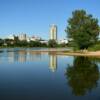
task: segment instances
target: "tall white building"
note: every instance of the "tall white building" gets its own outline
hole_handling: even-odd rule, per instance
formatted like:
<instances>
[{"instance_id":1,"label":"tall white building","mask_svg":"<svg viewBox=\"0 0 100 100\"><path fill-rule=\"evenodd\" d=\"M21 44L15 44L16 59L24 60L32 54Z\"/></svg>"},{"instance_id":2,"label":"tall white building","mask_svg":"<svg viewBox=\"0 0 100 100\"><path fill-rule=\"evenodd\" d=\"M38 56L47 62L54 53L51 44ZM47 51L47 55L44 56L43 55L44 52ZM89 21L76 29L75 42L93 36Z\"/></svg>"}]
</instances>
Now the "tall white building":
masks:
<instances>
[{"instance_id":1,"label":"tall white building","mask_svg":"<svg viewBox=\"0 0 100 100\"><path fill-rule=\"evenodd\" d=\"M50 38L51 40L54 39L52 40L57 40L57 26L53 24L53 25L50 26Z\"/></svg>"},{"instance_id":2,"label":"tall white building","mask_svg":"<svg viewBox=\"0 0 100 100\"><path fill-rule=\"evenodd\" d=\"M22 41L27 39L26 35L27 34L23 33L19 35L19 40Z\"/></svg>"}]
</instances>

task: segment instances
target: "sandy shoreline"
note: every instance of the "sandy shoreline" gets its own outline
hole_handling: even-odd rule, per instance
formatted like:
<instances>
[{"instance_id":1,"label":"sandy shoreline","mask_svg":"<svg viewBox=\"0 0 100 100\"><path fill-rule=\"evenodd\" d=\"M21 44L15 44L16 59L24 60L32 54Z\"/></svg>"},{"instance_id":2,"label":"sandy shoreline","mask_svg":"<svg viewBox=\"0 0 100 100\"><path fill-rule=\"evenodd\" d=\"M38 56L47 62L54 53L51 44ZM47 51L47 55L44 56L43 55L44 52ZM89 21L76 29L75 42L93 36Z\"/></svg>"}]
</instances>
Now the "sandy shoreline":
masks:
<instances>
[{"instance_id":1,"label":"sandy shoreline","mask_svg":"<svg viewBox=\"0 0 100 100\"><path fill-rule=\"evenodd\" d=\"M81 51L74 52L71 50L61 49L57 48L59 49L55 48L50 48L52 49L42 50L17 50L20 52L29 52L33 54L40 53L46 53L59 55L70 56L87 56L100 57L100 51L89 51L83 52L85 51L81 52ZM15 52L12 50L7 50L10 52ZM2 51L1 50L1 52L2 52Z\"/></svg>"},{"instance_id":2,"label":"sandy shoreline","mask_svg":"<svg viewBox=\"0 0 100 100\"><path fill-rule=\"evenodd\" d=\"M100 51L96 51L94 52L85 52L87 53L83 52L78 53L76 52L67 52L69 53L65 52L60 52L56 54L60 55L64 55L75 56L87 56L100 57Z\"/></svg>"},{"instance_id":3,"label":"sandy shoreline","mask_svg":"<svg viewBox=\"0 0 100 100\"><path fill-rule=\"evenodd\" d=\"M54 53L58 55L62 55L75 56L96 56L100 57L100 51L94 51L80 52L72 52L64 50L55 49L52 49L48 50L33 50L29 52L36 53Z\"/></svg>"}]
</instances>

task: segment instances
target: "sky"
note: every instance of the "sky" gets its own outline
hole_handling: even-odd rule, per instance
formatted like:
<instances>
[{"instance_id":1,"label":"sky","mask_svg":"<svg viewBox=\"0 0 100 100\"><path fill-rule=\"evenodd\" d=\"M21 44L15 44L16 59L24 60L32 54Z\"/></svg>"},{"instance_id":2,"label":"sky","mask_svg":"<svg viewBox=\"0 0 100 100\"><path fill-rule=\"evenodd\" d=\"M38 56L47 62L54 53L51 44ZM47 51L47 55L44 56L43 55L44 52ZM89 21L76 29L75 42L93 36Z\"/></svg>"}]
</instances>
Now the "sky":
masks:
<instances>
[{"instance_id":1,"label":"sky","mask_svg":"<svg viewBox=\"0 0 100 100\"><path fill-rule=\"evenodd\" d=\"M5 37L11 34L15 34L17 35L22 32L27 34L29 36L39 36L43 38L44 39L49 39L49 33L50 25L52 24L56 24L58 28L58 39L61 39L66 38L66 34L64 30L65 30L66 26L68 25L67 20L71 17L72 13L72 11L79 9L83 9L86 10L88 14L92 14L93 16L94 17L99 19L99 24L100 22L100 0L0 0L0 37Z\"/></svg>"}]
</instances>

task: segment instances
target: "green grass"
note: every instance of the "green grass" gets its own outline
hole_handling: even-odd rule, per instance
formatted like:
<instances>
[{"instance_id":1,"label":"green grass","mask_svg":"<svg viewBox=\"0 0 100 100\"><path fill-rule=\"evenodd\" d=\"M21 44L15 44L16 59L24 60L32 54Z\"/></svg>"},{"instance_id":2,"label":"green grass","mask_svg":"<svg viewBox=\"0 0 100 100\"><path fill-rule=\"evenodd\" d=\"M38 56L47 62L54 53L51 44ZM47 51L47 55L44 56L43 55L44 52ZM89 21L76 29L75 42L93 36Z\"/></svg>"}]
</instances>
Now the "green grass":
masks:
<instances>
[{"instance_id":1,"label":"green grass","mask_svg":"<svg viewBox=\"0 0 100 100\"><path fill-rule=\"evenodd\" d=\"M98 43L88 48L89 51L99 51L100 49L100 43Z\"/></svg>"}]
</instances>

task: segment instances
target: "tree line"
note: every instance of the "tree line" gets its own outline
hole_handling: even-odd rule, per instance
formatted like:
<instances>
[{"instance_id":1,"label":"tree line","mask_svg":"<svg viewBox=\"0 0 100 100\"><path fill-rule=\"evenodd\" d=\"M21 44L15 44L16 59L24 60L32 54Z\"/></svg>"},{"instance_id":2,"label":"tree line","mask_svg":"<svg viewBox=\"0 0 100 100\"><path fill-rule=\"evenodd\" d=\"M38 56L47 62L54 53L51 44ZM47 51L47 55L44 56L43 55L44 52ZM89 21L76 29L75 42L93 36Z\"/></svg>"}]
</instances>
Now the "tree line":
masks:
<instances>
[{"instance_id":1,"label":"tree line","mask_svg":"<svg viewBox=\"0 0 100 100\"><path fill-rule=\"evenodd\" d=\"M59 47L65 47L68 45L64 43L60 44L58 44L56 40L50 40L46 43L40 43L42 42L38 40L34 41L30 41L28 42L25 40L21 41L17 38L19 37L14 37L14 40L10 39L0 39L0 47L50 47L54 48Z\"/></svg>"}]
</instances>

